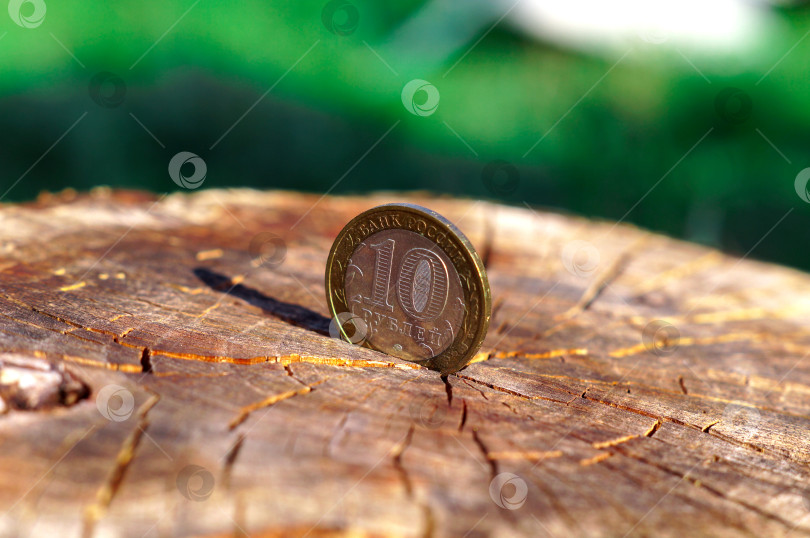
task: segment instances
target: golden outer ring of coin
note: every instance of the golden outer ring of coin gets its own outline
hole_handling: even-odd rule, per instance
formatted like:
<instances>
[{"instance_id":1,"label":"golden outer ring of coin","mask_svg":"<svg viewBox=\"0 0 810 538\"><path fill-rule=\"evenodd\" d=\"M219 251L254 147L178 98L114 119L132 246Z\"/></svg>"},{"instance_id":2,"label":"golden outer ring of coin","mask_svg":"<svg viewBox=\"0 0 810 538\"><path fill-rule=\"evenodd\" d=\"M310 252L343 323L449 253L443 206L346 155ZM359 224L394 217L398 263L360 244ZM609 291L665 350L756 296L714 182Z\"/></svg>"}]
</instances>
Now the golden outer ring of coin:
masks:
<instances>
[{"instance_id":1,"label":"golden outer ring of coin","mask_svg":"<svg viewBox=\"0 0 810 538\"><path fill-rule=\"evenodd\" d=\"M372 234L389 229L399 229L414 232L437 244L453 263L461 281L466 311L462 325L451 345L439 354L424 362L426 366L445 374L456 372L465 366L479 349L486 335L491 315L491 296L484 264L469 241L460 230L448 220L434 211L414 204L393 203L375 207L356 216L343 228L334 241L327 261L325 278L327 299L333 320L338 319L338 315L350 311L345 295L344 283L347 266L356 246ZM372 228L368 224L371 220L384 215L399 215L401 226L382 226L377 219ZM441 232L447 239L446 246L438 243L435 238ZM343 327L339 326L341 334L346 340L351 339ZM364 341L363 346L375 349L370 342ZM460 256L462 263L456 263Z\"/></svg>"}]
</instances>

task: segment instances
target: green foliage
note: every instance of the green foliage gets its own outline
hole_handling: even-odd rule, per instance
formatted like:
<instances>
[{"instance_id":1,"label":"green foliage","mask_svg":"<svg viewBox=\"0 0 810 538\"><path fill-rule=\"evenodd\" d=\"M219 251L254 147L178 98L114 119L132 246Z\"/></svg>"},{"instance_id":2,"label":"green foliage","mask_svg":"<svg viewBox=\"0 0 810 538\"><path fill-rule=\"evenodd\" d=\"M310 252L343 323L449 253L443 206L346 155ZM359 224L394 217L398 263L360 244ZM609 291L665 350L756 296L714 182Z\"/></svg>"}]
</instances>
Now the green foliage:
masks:
<instances>
[{"instance_id":1,"label":"green foliage","mask_svg":"<svg viewBox=\"0 0 810 538\"><path fill-rule=\"evenodd\" d=\"M591 56L537 43L502 22L472 47L498 18L485 3L473 3L450 19L432 15L431 4L416 1L379 3L351 0L360 19L356 29L338 36L322 24L325 2L192 2L108 3L50 2L43 25L26 30L0 14L0 129L2 186L6 201L32 199L40 190L85 189L101 184L162 192L178 188L167 175L168 160L180 150L203 156L209 168L204 187L246 186L360 193L383 189L419 189L559 208L589 216L629 222L743 254L756 247L750 255L810 270L810 257L803 250L810 209L795 193L793 181L799 171L809 166L810 94L807 90L807 59L810 55L807 9L778 12L766 35L735 56L636 41ZM418 77L437 86L441 99L436 113L421 117L406 112L400 96L405 83ZM98 72L112 72L124 82L127 92L118 106L98 106L87 87ZM481 177L486 163L501 159L515 166L520 178L515 190L487 190ZM718 113L717 99L727 87L741 90L729 103ZM45 153L85 111L87 115L52 149ZM734 109L750 97L750 114ZM364 158L360 159L393 125L397 126ZM767 233L790 209L794 209L771 233Z\"/></svg>"}]
</instances>

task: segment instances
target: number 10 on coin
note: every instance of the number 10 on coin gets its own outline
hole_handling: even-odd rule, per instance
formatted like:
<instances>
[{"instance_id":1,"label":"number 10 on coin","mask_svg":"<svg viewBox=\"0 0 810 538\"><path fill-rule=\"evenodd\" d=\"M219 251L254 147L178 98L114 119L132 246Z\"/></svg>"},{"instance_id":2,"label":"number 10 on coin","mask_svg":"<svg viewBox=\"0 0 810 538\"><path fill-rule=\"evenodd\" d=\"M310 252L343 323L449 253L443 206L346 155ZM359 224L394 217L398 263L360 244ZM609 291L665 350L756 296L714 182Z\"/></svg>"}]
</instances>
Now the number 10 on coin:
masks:
<instances>
[{"instance_id":1,"label":"number 10 on coin","mask_svg":"<svg viewBox=\"0 0 810 538\"><path fill-rule=\"evenodd\" d=\"M491 300L485 269L479 257L466 237L450 222L431 210L411 204L388 204L371 209L357 216L340 232L331 250L327 264L326 281L327 296L333 318L340 321L340 331L346 339L403 359L420 363L446 374L460 370L477 352L486 333L491 311Z\"/></svg>"}]
</instances>

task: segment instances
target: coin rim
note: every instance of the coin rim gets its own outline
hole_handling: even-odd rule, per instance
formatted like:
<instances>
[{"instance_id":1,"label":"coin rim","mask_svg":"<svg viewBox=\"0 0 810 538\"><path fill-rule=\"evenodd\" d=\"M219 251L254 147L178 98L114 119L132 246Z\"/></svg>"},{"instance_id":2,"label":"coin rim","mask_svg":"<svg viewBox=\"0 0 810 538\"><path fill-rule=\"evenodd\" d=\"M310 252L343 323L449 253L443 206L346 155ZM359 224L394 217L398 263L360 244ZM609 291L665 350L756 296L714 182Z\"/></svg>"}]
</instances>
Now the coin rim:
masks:
<instances>
[{"instance_id":1,"label":"coin rim","mask_svg":"<svg viewBox=\"0 0 810 538\"><path fill-rule=\"evenodd\" d=\"M450 241L455 243L465 260L474 266L474 278L478 287L478 298L482 314L476 326L474 336L466 353L462 354L459 349L466 331L459 331L451 345L439 354L425 361L411 361L423 363L428 367L446 374L455 372L466 366L479 350L488 330L491 314L491 295L486 271L483 262L468 239L452 222L433 210L416 204L406 203L388 203L371 208L357 215L344 226L335 239L327 260L325 277L327 301L333 321L341 313L350 312L349 308L337 310L334 292L337 286L343 287L344 283L336 282L333 287L332 277L336 259L340 260L343 267L347 267L354 250L353 246L343 246L345 238L355 225L375 214L395 211L413 214L421 218L425 218L445 232ZM448 257L452 262L453 258L443 247L419 231L403 227L387 227L379 231L400 229L420 235L435 243ZM466 305L470 304L474 292L462 286ZM380 351L365 339L362 346ZM346 340L350 340L343 327L339 326L340 333ZM451 364L447 364L453 356L460 357ZM459 268L453 263L454 268L460 276ZM375 232L363 238L364 240L379 232Z\"/></svg>"}]
</instances>

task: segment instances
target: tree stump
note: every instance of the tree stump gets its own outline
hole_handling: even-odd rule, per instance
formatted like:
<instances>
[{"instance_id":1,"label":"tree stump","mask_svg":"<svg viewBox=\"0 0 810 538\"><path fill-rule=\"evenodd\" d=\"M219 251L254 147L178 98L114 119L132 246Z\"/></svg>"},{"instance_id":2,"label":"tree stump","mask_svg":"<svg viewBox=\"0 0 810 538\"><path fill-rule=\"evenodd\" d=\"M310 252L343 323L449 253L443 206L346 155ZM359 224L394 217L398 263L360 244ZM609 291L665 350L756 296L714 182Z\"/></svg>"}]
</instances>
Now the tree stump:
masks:
<instances>
[{"instance_id":1,"label":"tree stump","mask_svg":"<svg viewBox=\"0 0 810 538\"><path fill-rule=\"evenodd\" d=\"M275 536L372 535L431 536L523 535L530 536L810 536L810 345L810 277L798 271L735 257L626 226L482 202L415 195L403 196L335 197L246 190L212 190L165 196L100 189L84 195L67 192L0 209L0 391L4 413L0 418L0 533L5 536ZM324 265L332 240L347 221L362 210L389 201L408 201L430 207L458 224L487 262L494 314L484 346L471 365L449 377L330 337L324 290Z\"/></svg>"}]
</instances>

